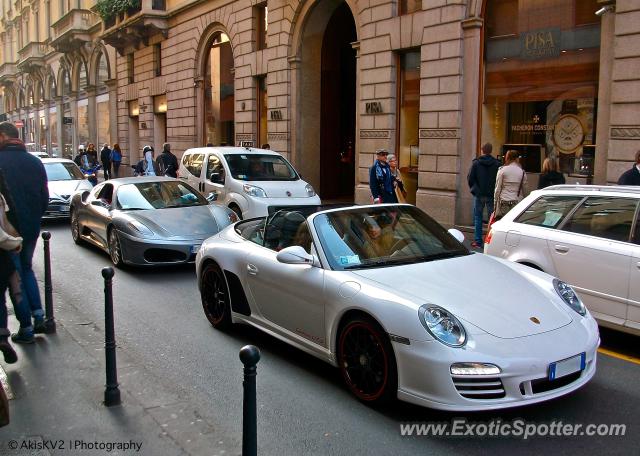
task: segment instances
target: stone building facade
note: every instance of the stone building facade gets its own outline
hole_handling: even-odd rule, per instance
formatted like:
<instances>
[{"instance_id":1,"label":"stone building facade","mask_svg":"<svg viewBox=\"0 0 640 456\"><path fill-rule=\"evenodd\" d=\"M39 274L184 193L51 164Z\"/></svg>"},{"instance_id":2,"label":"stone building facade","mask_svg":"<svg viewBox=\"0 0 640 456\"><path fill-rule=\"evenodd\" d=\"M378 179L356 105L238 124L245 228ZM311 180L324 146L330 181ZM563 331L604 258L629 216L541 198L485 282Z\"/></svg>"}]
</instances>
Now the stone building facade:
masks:
<instances>
[{"instance_id":1,"label":"stone building facade","mask_svg":"<svg viewBox=\"0 0 640 456\"><path fill-rule=\"evenodd\" d=\"M139 160L143 145L170 142L178 154L190 147L212 144L259 145L266 143L289 158L324 199L369 202L368 171L378 147L395 151L412 202L446 225L471 223L471 200L465 175L483 142L492 142L498 155L508 148L520 149L533 176L548 153L559 156L570 182L613 183L630 164L640 145L640 8L639 0L306 0L228 1L142 0L138 6L89 28L89 39L68 55L52 54L43 61L44 68L60 82L60 67L69 68L72 95L82 91L74 56L88 64L88 100L96 83L91 66L98 51L108 56L108 75L104 84L117 108L110 112L112 141L121 143L127 163ZM4 108L10 119L23 119L31 104L12 95L28 88L29 82L0 68L0 81L5 87ZM56 96L48 104L66 103L58 81Z\"/></svg>"}]
</instances>

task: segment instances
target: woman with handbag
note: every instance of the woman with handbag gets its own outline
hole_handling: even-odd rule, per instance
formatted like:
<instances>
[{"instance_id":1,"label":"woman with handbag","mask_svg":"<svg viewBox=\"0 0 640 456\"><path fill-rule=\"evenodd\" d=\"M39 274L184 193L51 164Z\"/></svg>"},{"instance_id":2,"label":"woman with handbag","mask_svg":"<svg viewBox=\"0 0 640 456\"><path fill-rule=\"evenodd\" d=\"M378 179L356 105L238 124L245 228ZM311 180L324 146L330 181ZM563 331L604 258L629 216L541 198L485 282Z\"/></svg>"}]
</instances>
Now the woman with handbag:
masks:
<instances>
[{"instance_id":1,"label":"woman with handbag","mask_svg":"<svg viewBox=\"0 0 640 456\"><path fill-rule=\"evenodd\" d=\"M515 150L508 150L505 156L505 165L499 168L496 178L496 185L494 194L495 208L495 220L499 220L524 197L524 187L527 181L526 172L523 170L518 162L519 152Z\"/></svg>"},{"instance_id":2,"label":"woman with handbag","mask_svg":"<svg viewBox=\"0 0 640 456\"><path fill-rule=\"evenodd\" d=\"M397 158L393 153L387 156L387 161L389 165L391 174L393 178L393 183L395 192L399 203L406 203L406 199L407 193L404 187L404 185L401 179L400 173L397 167Z\"/></svg>"}]
</instances>

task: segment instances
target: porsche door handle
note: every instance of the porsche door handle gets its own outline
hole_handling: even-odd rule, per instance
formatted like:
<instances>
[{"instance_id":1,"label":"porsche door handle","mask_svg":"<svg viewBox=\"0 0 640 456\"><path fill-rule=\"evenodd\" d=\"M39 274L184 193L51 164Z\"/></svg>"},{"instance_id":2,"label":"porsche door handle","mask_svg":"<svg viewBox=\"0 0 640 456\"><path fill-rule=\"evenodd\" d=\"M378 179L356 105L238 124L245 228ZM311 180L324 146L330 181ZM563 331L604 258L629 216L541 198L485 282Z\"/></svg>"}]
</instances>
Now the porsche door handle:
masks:
<instances>
[{"instance_id":1,"label":"porsche door handle","mask_svg":"<svg viewBox=\"0 0 640 456\"><path fill-rule=\"evenodd\" d=\"M257 275L258 273L258 269L255 265L251 264L248 264L247 267L247 272L251 275Z\"/></svg>"},{"instance_id":2,"label":"porsche door handle","mask_svg":"<svg viewBox=\"0 0 640 456\"><path fill-rule=\"evenodd\" d=\"M569 247L562 245L555 245L554 247L556 252L561 253L565 253L569 252Z\"/></svg>"}]
</instances>

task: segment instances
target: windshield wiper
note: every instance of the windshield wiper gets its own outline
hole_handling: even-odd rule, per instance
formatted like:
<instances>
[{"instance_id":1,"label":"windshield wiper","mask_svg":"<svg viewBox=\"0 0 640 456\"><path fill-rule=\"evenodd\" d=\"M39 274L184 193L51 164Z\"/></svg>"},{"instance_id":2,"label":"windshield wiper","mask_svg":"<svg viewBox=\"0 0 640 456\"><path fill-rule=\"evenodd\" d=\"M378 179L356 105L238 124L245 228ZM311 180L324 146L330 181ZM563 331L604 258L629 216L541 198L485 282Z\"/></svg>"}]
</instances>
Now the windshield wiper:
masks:
<instances>
[{"instance_id":1,"label":"windshield wiper","mask_svg":"<svg viewBox=\"0 0 640 456\"><path fill-rule=\"evenodd\" d=\"M398 258L391 258L384 260L377 260L373 262L349 265L344 267L343 270L356 269L361 269L378 267L383 266L393 266L431 261L460 256L465 256L470 254L469 252L457 251L449 251L428 255Z\"/></svg>"},{"instance_id":2,"label":"windshield wiper","mask_svg":"<svg viewBox=\"0 0 640 456\"><path fill-rule=\"evenodd\" d=\"M387 264L387 261L383 260L378 260L373 262L367 263L354 264L346 266L343 268L344 270L357 269L361 269L378 267L383 266Z\"/></svg>"},{"instance_id":3,"label":"windshield wiper","mask_svg":"<svg viewBox=\"0 0 640 456\"><path fill-rule=\"evenodd\" d=\"M447 251L434 254L428 255L423 256L416 259L418 261L430 261L442 259L451 258L459 256L465 256L470 254L470 252L461 251L457 250L458 251Z\"/></svg>"}]
</instances>

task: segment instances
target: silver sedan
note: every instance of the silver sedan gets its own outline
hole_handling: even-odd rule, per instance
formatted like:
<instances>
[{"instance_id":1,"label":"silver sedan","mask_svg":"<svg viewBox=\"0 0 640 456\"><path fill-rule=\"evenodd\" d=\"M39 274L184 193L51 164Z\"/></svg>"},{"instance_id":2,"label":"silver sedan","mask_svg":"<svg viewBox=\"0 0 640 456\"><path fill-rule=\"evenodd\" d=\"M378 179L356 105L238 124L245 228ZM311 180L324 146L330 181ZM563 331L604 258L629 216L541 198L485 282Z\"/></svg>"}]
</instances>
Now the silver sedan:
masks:
<instances>
[{"instance_id":1,"label":"silver sedan","mask_svg":"<svg viewBox=\"0 0 640 456\"><path fill-rule=\"evenodd\" d=\"M236 214L226 207L210 203L189 184L168 177L136 177L109 180L98 185L91 190L75 194L71 203L71 230L74 241L78 244L84 241L95 245L108 253L114 265L119 266L123 263L137 265L154 265L187 263L195 260L195 255L203 241L238 219Z\"/></svg>"}]
</instances>

